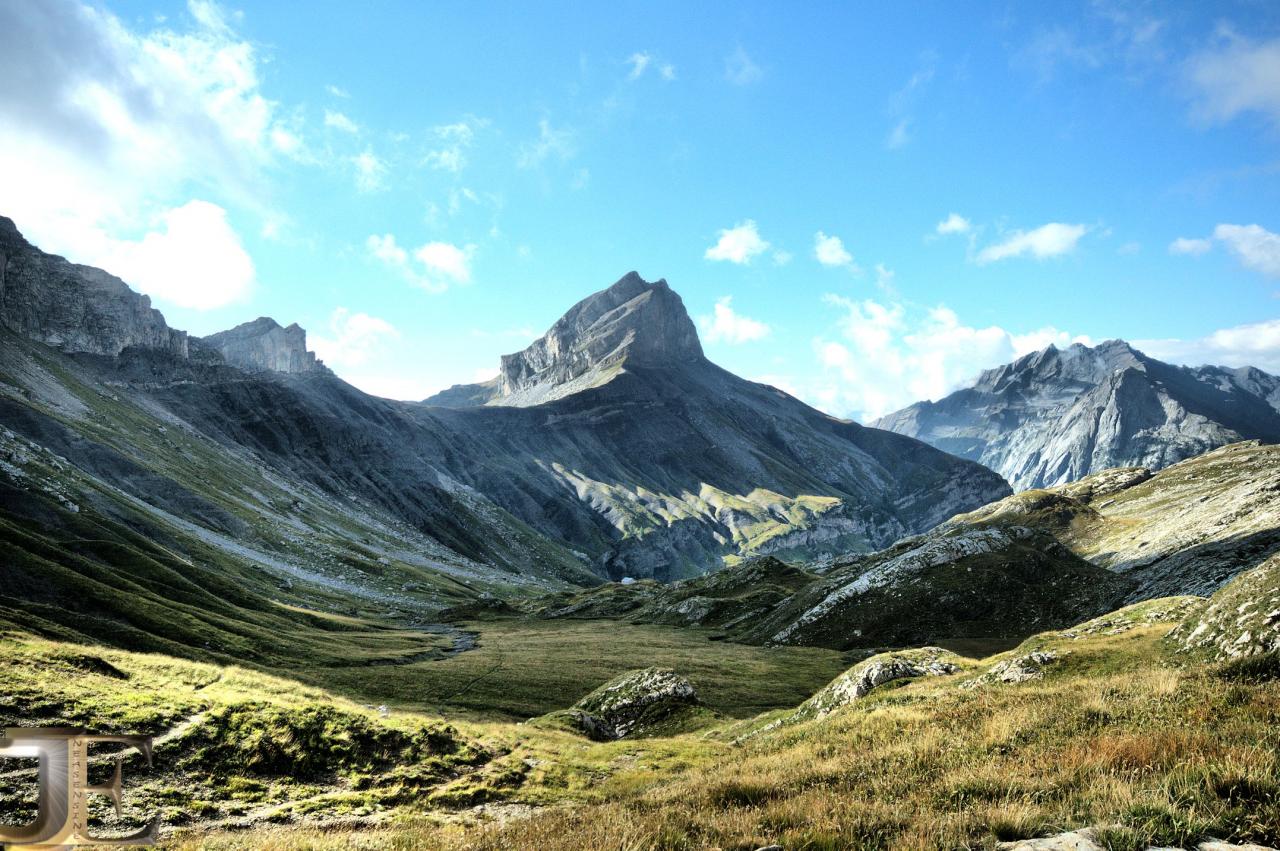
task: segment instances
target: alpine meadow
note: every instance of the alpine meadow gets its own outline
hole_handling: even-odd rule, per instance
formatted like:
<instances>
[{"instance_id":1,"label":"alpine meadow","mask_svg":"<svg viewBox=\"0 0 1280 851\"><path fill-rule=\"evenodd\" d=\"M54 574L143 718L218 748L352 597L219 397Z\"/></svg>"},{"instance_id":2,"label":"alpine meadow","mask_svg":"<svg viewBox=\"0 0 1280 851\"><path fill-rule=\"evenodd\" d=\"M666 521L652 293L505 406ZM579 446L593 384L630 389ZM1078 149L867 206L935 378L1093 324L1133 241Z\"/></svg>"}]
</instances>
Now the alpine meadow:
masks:
<instances>
[{"instance_id":1,"label":"alpine meadow","mask_svg":"<svg viewBox=\"0 0 1280 851\"><path fill-rule=\"evenodd\" d=\"M0 0L0 848L153 845L173 851L908 851L1266 851L1280 847L1280 6L1243 1L914 4L390 2L177 0Z\"/></svg>"}]
</instances>

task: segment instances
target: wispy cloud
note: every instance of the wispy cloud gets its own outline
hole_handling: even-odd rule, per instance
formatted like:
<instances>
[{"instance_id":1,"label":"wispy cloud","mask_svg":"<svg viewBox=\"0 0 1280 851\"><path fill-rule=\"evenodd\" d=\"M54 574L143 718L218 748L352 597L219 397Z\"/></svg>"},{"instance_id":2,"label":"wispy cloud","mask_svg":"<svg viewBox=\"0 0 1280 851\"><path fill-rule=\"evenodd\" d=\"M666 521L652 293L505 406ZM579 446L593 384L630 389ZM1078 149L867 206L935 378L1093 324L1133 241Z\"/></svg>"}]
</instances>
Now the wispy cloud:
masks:
<instances>
[{"instance_id":1,"label":"wispy cloud","mask_svg":"<svg viewBox=\"0 0 1280 851\"><path fill-rule=\"evenodd\" d=\"M556 159L562 162L569 160L576 155L577 151L574 131L569 129L553 127L548 119L544 118L539 121L539 138L526 143L521 147L517 157L517 165L521 168L531 168L539 166L549 159Z\"/></svg>"},{"instance_id":2,"label":"wispy cloud","mask_svg":"<svg viewBox=\"0 0 1280 851\"><path fill-rule=\"evenodd\" d=\"M365 150L349 159L354 169L356 186L359 191L365 193L374 192L385 188L385 179L388 169L385 163L370 149Z\"/></svg>"},{"instance_id":3,"label":"wispy cloud","mask_svg":"<svg viewBox=\"0 0 1280 851\"><path fill-rule=\"evenodd\" d=\"M1230 120L1245 112L1259 113L1280 124L1280 37L1262 41L1251 39L1229 30L1223 30L1214 46L1193 56L1187 63L1187 74L1192 87L1193 112L1200 119L1213 122Z\"/></svg>"},{"instance_id":4,"label":"wispy cloud","mask_svg":"<svg viewBox=\"0 0 1280 851\"><path fill-rule=\"evenodd\" d=\"M733 85L742 86L750 85L762 79L764 75L762 68L754 62L742 46L738 45L733 52L726 57L724 65L725 69L724 73L725 79Z\"/></svg>"},{"instance_id":5,"label":"wispy cloud","mask_svg":"<svg viewBox=\"0 0 1280 851\"><path fill-rule=\"evenodd\" d=\"M332 128L350 134L358 134L360 130L359 126L351 119L342 112L326 109L324 115L324 123L326 127Z\"/></svg>"},{"instance_id":6,"label":"wispy cloud","mask_svg":"<svg viewBox=\"0 0 1280 851\"><path fill-rule=\"evenodd\" d=\"M989 263L1017 257L1028 257L1043 259L1061 256L1072 252L1089 229L1087 225L1052 222L1029 231L1015 231L1007 235L1004 239L981 250L976 257L978 263Z\"/></svg>"},{"instance_id":7,"label":"wispy cloud","mask_svg":"<svg viewBox=\"0 0 1280 851\"><path fill-rule=\"evenodd\" d=\"M477 133L489 125L489 119L467 116L456 122L433 127L429 133L430 141L433 147L424 155L423 162L428 167L457 174L466 167L468 152L474 143Z\"/></svg>"}]
</instances>

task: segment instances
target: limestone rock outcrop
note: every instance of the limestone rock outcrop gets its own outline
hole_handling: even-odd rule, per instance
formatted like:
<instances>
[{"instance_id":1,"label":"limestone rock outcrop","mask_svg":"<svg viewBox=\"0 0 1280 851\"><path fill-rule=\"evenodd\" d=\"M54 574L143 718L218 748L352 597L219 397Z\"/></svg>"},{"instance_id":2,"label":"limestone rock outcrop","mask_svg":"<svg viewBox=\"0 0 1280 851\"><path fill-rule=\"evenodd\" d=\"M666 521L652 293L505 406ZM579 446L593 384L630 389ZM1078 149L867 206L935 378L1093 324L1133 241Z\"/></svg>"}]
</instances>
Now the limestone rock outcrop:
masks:
<instances>
[{"instance_id":1,"label":"limestone rock outcrop","mask_svg":"<svg viewBox=\"0 0 1280 851\"><path fill-rule=\"evenodd\" d=\"M229 364L247 370L264 370L288 374L296 374L320 371L325 369L313 352L306 350L306 331L295 323L285 328L269 317L261 317L228 330L202 338L203 344L219 352Z\"/></svg>"},{"instance_id":2,"label":"limestone rock outcrop","mask_svg":"<svg viewBox=\"0 0 1280 851\"><path fill-rule=\"evenodd\" d=\"M188 351L187 333L169 328L162 314L151 306L149 297L133 292L124 281L100 269L74 264L59 256L48 254L27 243L11 219L0 216L0 322L11 331L70 353L85 353L115 357L128 347L159 349L186 358Z\"/></svg>"}]
</instances>

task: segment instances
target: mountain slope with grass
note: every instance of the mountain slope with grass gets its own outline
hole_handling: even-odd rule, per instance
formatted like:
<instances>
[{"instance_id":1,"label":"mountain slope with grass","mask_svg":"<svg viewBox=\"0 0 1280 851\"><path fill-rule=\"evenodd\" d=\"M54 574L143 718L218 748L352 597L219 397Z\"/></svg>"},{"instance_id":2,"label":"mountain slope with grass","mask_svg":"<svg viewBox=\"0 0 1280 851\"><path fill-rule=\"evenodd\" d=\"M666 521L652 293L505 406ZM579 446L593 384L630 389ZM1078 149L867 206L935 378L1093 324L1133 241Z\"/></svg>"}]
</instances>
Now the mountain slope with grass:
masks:
<instances>
[{"instance_id":1,"label":"mountain slope with grass","mask_svg":"<svg viewBox=\"0 0 1280 851\"><path fill-rule=\"evenodd\" d=\"M1063 484L1109 468L1131 466L1158 469L1223 445L1247 439L1280 442L1280 378L1251 367L1238 368L1173 366L1150 357L1117 339L1091 347L1078 343L1062 350L1052 346L982 374L973 385L939 400L920 402L876 420L872 425L917 438L965 458L981 462L1006 478L1018 490Z\"/></svg>"},{"instance_id":2,"label":"mountain slope with grass","mask_svg":"<svg viewBox=\"0 0 1280 851\"><path fill-rule=\"evenodd\" d=\"M359 574L404 561L484 590L590 584L631 574L666 579L703 573L726 560L757 553L815 554L876 548L1008 492L997 476L911 440L827 417L774 389L739 379L706 361L678 294L633 274L578 304L532 347L505 359L497 404L463 407L402 403L371 397L342 382L307 352L303 330L262 318L202 339L169 329L147 300L105 272L68 263L28 244L8 219L0 221L0 323L6 344L0 360L0 424L33 445L46 446L97 482L209 535L290 563L298 556L348 578L363 579L335 563L356 563ZM340 548L359 540L363 554L308 551L315 539ZM484 387L455 392L455 397L484 398ZM402 587L422 580L397 569Z\"/></svg>"}]
</instances>

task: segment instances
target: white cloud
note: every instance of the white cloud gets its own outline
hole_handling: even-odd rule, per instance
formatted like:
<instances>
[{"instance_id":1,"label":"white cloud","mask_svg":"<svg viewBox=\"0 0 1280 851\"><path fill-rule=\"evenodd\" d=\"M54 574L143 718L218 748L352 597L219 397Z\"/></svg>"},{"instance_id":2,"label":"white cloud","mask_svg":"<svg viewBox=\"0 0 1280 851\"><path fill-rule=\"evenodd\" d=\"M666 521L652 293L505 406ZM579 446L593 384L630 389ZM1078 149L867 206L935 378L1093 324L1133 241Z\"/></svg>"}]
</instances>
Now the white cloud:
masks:
<instances>
[{"instance_id":1,"label":"white cloud","mask_svg":"<svg viewBox=\"0 0 1280 851\"><path fill-rule=\"evenodd\" d=\"M389 322L362 312L353 313L345 307L339 307L331 314L328 334L309 334L309 344L319 358L335 370L363 365L378 353L385 341L400 337L398 330Z\"/></svg>"},{"instance_id":2,"label":"white cloud","mask_svg":"<svg viewBox=\"0 0 1280 851\"><path fill-rule=\"evenodd\" d=\"M334 97L345 99L350 98L350 94L344 89L335 85L330 84L325 87L328 94Z\"/></svg>"},{"instance_id":3,"label":"white cloud","mask_svg":"<svg viewBox=\"0 0 1280 851\"><path fill-rule=\"evenodd\" d=\"M725 60L725 79L734 85L743 86L758 82L763 76L763 71L752 59L740 44Z\"/></svg>"},{"instance_id":4,"label":"white cloud","mask_svg":"<svg viewBox=\"0 0 1280 851\"><path fill-rule=\"evenodd\" d=\"M1214 238L1224 243L1243 265L1270 277L1280 277L1280 235L1269 231L1256 224L1245 225L1227 224L1218 224L1214 231Z\"/></svg>"},{"instance_id":5,"label":"white cloud","mask_svg":"<svg viewBox=\"0 0 1280 851\"><path fill-rule=\"evenodd\" d=\"M774 264L780 267L785 266L791 262L793 258L792 254L786 250L778 249L773 252L772 257Z\"/></svg>"},{"instance_id":6,"label":"white cloud","mask_svg":"<svg viewBox=\"0 0 1280 851\"><path fill-rule=\"evenodd\" d=\"M434 241L423 244L411 252L400 246L393 234L370 235L365 242L370 255L401 274L412 283L430 292L442 292L453 284L466 284L471 282L471 263L477 248L473 243L461 247L446 242Z\"/></svg>"},{"instance_id":7,"label":"white cloud","mask_svg":"<svg viewBox=\"0 0 1280 851\"><path fill-rule=\"evenodd\" d=\"M1191 58L1187 65L1188 75L1195 89L1193 110L1197 116L1206 121L1227 121L1244 112L1258 112L1280 123L1280 38L1256 41L1226 31L1217 45Z\"/></svg>"},{"instance_id":8,"label":"white cloud","mask_svg":"<svg viewBox=\"0 0 1280 851\"><path fill-rule=\"evenodd\" d=\"M200 310L216 308L244 299L249 294L255 275L253 263L228 222L224 208L204 201L192 201L183 206L168 211L161 216L162 227L148 233L138 241L108 240L99 245L89 261L110 271L140 291L162 301L182 307Z\"/></svg>"},{"instance_id":9,"label":"white cloud","mask_svg":"<svg viewBox=\"0 0 1280 851\"><path fill-rule=\"evenodd\" d=\"M471 281L471 260L476 248L473 244L461 247L445 242L434 241L425 244L414 251L414 256L426 269L430 279L444 282L464 284Z\"/></svg>"},{"instance_id":10,"label":"white cloud","mask_svg":"<svg viewBox=\"0 0 1280 851\"><path fill-rule=\"evenodd\" d=\"M355 171L356 188L361 192L373 192L384 188L385 184L384 180L387 172L387 168L384 162L375 155L371 149L366 150L350 159Z\"/></svg>"},{"instance_id":11,"label":"white cloud","mask_svg":"<svg viewBox=\"0 0 1280 851\"><path fill-rule=\"evenodd\" d=\"M625 62L631 66L631 70L628 75L628 79L633 81L639 79L644 73L652 61L652 56L646 52L635 52Z\"/></svg>"},{"instance_id":12,"label":"white cloud","mask_svg":"<svg viewBox=\"0 0 1280 851\"><path fill-rule=\"evenodd\" d=\"M522 146L517 157L517 165L521 168L530 168L538 166L548 159L553 157L563 162L576 155L576 146L574 133L570 129L552 127L548 119L539 120L539 138Z\"/></svg>"},{"instance_id":13,"label":"white cloud","mask_svg":"<svg viewBox=\"0 0 1280 851\"><path fill-rule=\"evenodd\" d=\"M708 248L703 255L705 259L731 262L737 264L748 264L757 256L769 249L770 244L760 236L756 222L748 219L731 228L719 230L716 244Z\"/></svg>"},{"instance_id":14,"label":"white cloud","mask_svg":"<svg viewBox=\"0 0 1280 851\"><path fill-rule=\"evenodd\" d=\"M1179 237L1171 242L1168 249L1171 254L1182 255L1201 255L1212 249L1212 241L1208 239L1192 238Z\"/></svg>"},{"instance_id":15,"label":"white cloud","mask_svg":"<svg viewBox=\"0 0 1280 851\"><path fill-rule=\"evenodd\" d=\"M1064 255L1071 252L1089 229L1086 225L1051 222L1029 231L1014 231L1001 242L988 246L977 254L978 263L988 263L1021 256L1029 256L1040 259Z\"/></svg>"},{"instance_id":16,"label":"white cloud","mask_svg":"<svg viewBox=\"0 0 1280 851\"><path fill-rule=\"evenodd\" d=\"M936 233L940 235L961 234L969 232L972 227L971 222L964 217L952 211L947 218L939 222L935 229Z\"/></svg>"},{"instance_id":17,"label":"white cloud","mask_svg":"<svg viewBox=\"0 0 1280 851\"><path fill-rule=\"evenodd\" d=\"M860 271L851 253L847 251L842 241L839 237L819 231L815 234L814 257L822 266L846 268L855 273Z\"/></svg>"},{"instance_id":18,"label":"white cloud","mask_svg":"<svg viewBox=\"0 0 1280 851\"><path fill-rule=\"evenodd\" d=\"M814 353L825 375L804 395L831 413L869 420L923 399L937 399L963 386L982 371L1053 343L1062 347L1076 341L1089 342L1050 327L1015 334L997 326L978 328L965 325L953 311L942 305L922 312L895 302L857 301L829 294L824 301L845 313L838 324L839 338L820 337L814 340Z\"/></svg>"},{"instance_id":19,"label":"white cloud","mask_svg":"<svg viewBox=\"0 0 1280 851\"><path fill-rule=\"evenodd\" d=\"M195 199L236 206L265 219L262 185L268 169L305 154L299 123L261 92L257 50L232 29L238 18L205 1L190 3L191 22L185 26L135 30L101 7L68 0L47 0L37 3L0 3L0 78L11 82L0 101L0 206L35 244L80 262L97 263L112 244L176 213Z\"/></svg>"},{"instance_id":20,"label":"white cloud","mask_svg":"<svg viewBox=\"0 0 1280 851\"><path fill-rule=\"evenodd\" d=\"M1208 364L1232 367L1253 366L1274 374L1280 374L1280 318L1242 325L1215 331L1204 337L1188 340L1172 338L1133 341L1136 347L1153 357L1175 363L1195 366Z\"/></svg>"},{"instance_id":21,"label":"white cloud","mask_svg":"<svg viewBox=\"0 0 1280 851\"><path fill-rule=\"evenodd\" d=\"M723 342L733 344L740 344L762 339L770 333L769 325L737 313L731 308L731 296L725 296L717 301L713 309L713 315L700 316L698 322L706 340L712 343Z\"/></svg>"},{"instance_id":22,"label":"white cloud","mask_svg":"<svg viewBox=\"0 0 1280 851\"><path fill-rule=\"evenodd\" d=\"M659 73L664 81L669 82L676 80L677 76L675 66L668 63L664 63L659 68Z\"/></svg>"},{"instance_id":23,"label":"white cloud","mask_svg":"<svg viewBox=\"0 0 1280 851\"><path fill-rule=\"evenodd\" d=\"M324 122L325 126L350 134L358 134L360 130L359 126L352 120L342 112L326 109L324 115Z\"/></svg>"},{"instance_id":24,"label":"white cloud","mask_svg":"<svg viewBox=\"0 0 1280 851\"><path fill-rule=\"evenodd\" d=\"M395 236L390 234L370 235L366 241L366 246L372 255L386 264L394 266L406 266L408 262L408 252L398 245Z\"/></svg>"},{"instance_id":25,"label":"white cloud","mask_svg":"<svg viewBox=\"0 0 1280 851\"><path fill-rule=\"evenodd\" d=\"M467 151L473 145L477 132L490 124L487 119L468 116L457 122L434 127L431 131L431 138L438 147L428 151L423 160L424 164L435 169L457 173L461 172L467 163Z\"/></svg>"}]
</instances>

